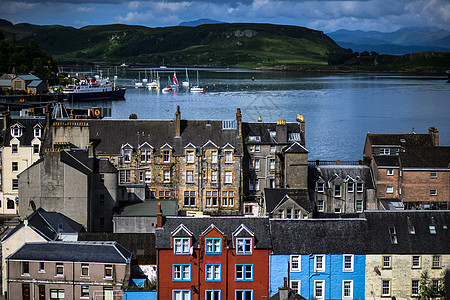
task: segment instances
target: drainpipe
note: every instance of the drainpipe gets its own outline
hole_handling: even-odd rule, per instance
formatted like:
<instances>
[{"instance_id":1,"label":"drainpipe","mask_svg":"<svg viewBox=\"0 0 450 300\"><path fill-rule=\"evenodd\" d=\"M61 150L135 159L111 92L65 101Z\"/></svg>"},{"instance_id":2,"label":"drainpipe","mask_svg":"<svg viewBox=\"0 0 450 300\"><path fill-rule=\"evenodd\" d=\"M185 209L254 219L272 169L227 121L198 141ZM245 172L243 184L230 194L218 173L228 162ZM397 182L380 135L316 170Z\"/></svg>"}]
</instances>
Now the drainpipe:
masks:
<instances>
[{"instance_id":1,"label":"drainpipe","mask_svg":"<svg viewBox=\"0 0 450 300\"><path fill-rule=\"evenodd\" d=\"M72 299L75 300L75 285L74 270L74 260L72 263L72 278L73 284Z\"/></svg>"}]
</instances>

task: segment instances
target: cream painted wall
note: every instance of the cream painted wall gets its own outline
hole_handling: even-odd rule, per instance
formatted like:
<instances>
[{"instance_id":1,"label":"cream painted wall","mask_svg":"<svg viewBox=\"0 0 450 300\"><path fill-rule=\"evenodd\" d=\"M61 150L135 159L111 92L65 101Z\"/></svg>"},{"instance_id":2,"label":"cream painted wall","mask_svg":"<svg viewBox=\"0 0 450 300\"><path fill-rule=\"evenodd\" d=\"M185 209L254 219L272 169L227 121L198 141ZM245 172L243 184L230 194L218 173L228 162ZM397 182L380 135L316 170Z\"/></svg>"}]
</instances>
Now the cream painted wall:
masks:
<instances>
[{"instance_id":1,"label":"cream painted wall","mask_svg":"<svg viewBox=\"0 0 450 300\"><path fill-rule=\"evenodd\" d=\"M421 273L426 269L428 272L431 279L436 279L442 277L444 270L450 268L450 255L441 255L441 264L442 268L438 268L432 269L432 254L423 254L425 255L413 254L421 256L421 267L417 269L412 268L412 255L394 255L386 254L382 255L366 255L366 274L365 293L366 299L390 299L390 297L381 297L382 280L391 280L391 297L395 296L397 300L405 299L412 299L411 292L411 280L420 280ZM382 256L391 256L391 269L382 269ZM374 269L376 267L381 275L377 274Z\"/></svg>"}]
</instances>

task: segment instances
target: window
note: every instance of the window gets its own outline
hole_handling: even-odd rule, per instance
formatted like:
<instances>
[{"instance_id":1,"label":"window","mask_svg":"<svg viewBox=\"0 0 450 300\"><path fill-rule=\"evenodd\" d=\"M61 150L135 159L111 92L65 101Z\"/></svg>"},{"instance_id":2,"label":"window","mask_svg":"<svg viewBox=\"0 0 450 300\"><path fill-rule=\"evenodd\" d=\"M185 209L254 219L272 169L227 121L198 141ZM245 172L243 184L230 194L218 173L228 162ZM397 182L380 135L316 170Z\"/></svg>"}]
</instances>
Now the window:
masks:
<instances>
[{"instance_id":1,"label":"window","mask_svg":"<svg viewBox=\"0 0 450 300\"><path fill-rule=\"evenodd\" d=\"M50 289L50 299L53 300L57 300L61 299L61 300L65 299L65 290L63 289Z\"/></svg>"},{"instance_id":2,"label":"window","mask_svg":"<svg viewBox=\"0 0 450 300\"><path fill-rule=\"evenodd\" d=\"M269 162L269 169L271 170L275 170L275 159L270 159Z\"/></svg>"},{"instance_id":3,"label":"window","mask_svg":"<svg viewBox=\"0 0 450 300\"><path fill-rule=\"evenodd\" d=\"M412 268L420 268L421 266L421 257L419 256L412 256Z\"/></svg>"},{"instance_id":4,"label":"window","mask_svg":"<svg viewBox=\"0 0 450 300\"><path fill-rule=\"evenodd\" d=\"M299 280L291 280L290 283L290 288L296 292L296 293L300 295L301 291L301 281Z\"/></svg>"},{"instance_id":5,"label":"window","mask_svg":"<svg viewBox=\"0 0 450 300\"><path fill-rule=\"evenodd\" d=\"M64 267L63 263L56 263L56 276L63 276L64 274Z\"/></svg>"},{"instance_id":6,"label":"window","mask_svg":"<svg viewBox=\"0 0 450 300\"><path fill-rule=\"evenodd\" d=\"M41 273L45 273L45 262L40 262L39 265L39 272Z\"/></svg>"},{"instance_id":7,"label":"window","mask_svg":"<svg viewBox=\"0 0 450 300\"><path fill-rule=\"evenodd\" d=\"M169 183L170 181L170 170L163 170L163 182L165 183Z\"/></svg>"},{"instance_id":8,"label":"window","mask_svg":"<svg viewBox=\"0 0 450 300\"><path fill-rule=\"evenodd\" d=\"M131 181L131 171L129 170L120 170L120 175L119 173L120 179L119 177L120 183L130 183Z\"/></svg>"},{"instance_id":9,"label":"window","mask_svg":"<svg viewBox=\"0 0 450 300\"><path fill-rule=\"evenodd\" d=\"M432 258L432 268L441 268L441 256L437 255L433 255Z\"/></svg>"},{"instance_id":10,"label":"window","mask_svg":"<svg viewBox=\"0 0 450 300\"><path fill-rule=\"evenodd\" d=\"M318 299L324 299L324 281L314 281L314 297Z\"/></svg>"},{"instance_id":11,"label":"window","mask_svg":"<svg viewBox=\"0 0 450 300\"><path fill-rule=\"evenodd\" d=\"M363 183L357 183L357 192L359 193L363 192Z\"/></svg>"},{"instance_id":12,"label":"window","mask_svg":"<svg viewBox=\"0 0 450 300\"><path fill-rule=\"evenodd\" d=\"M259 181L256 177L255 179L249 179L249 190L259 190Z\"/></svg>"},{"instance_id":13,"label":"window","mask_svg":"<svg viewBox=\"0 0 450 300\"><path fill-rule=\"evenodd\" d=\"M325 270L325 256L323 255L315 255L314 260L314 271L317 272L324 272Z\"/></svg>"},{"instance_id":14,"label":"window","mask_svg":"<svg viewBox=\"0 0 450 300\"><path fill-rule=\"evenodd\" d=\"M339 185L335 185L335 191L334 196L337 197L341 197L341 186Z\"/></svg>"},{"instance_id":15,"label":"window","mask_svg":"<svg viewBox=\"0 0 450 300\"><path fill-rule=\"evenodd\" d=\"M358 213L362 213L363 211L363 200L356 200L356 212Z\"/></svg>"},{"instance_id":16,"label":"window","mask_svg":"<svg viewBox=\"0 0 450 300\"><path fill-rule=\"evenodd\" d=\"M18 152L18 144L13 144L11 145L12 149L12 154L17 154Z\"/></svg>"},{"instance_id":17,"label":"window","mask_svg":"<svg viewBox=\"0 0 450 300\"><path fill-rule=\"evenodd\" d=\"M189 163L194 163L195 159L195 152L193 150L190 150L186 151L186 162Z\"/></svg>"},{"instance_id":18,"label":"window","mask_svg":"<svg viewBox=\"0 0 450 300\"><path fill-rule=\"evenodd\" d=\"M218 152L216 151L212 151L211 154L211 163L217 163L218 161Z\"/></svg>"},{"instance_id":19,"label":"window","mask_svg":"<svg viewBox=\"0 0 450 300\"><path fill-rule=\"evenodd\" d=\"M211 183L217 183L217 171L211 171Z\"/></svg>"},{"instance_id":20,"label":"window","mask_svg":"<svg viewBox=\"0 0 450 300\"><path fill-rule=\"evenodd\" d=\"M352 183L348 183L347 191L350 192L354 192L354 184Z\"/></svg>"},{"instance_id":21,"label":"window","mask_svg":"<svg viewBox=\"0 0 450 300\"><path fill-rule=\"evenodd\" d=\"M252 254L252 239L250 238L236 238L236 245L237 243L236 252L238 254L243 254L247 255L248 254Z\"/></svg>"},{"instance_id":22,"label":"window","mask_svg":"<svg viewBox=\"0 0 450 300\"><path fill-rule=\"evenodd\" d=\"M437 190L435 189L430 189L430 196L436 196L437 194Z\"/></svg>"},{"instance_id":23,"label":"window","mask_svg":"<svg viewBox=\"0 0 450 300\"><path fill-rule=\"evenodd\" d=\"M434 295L437 295L439 292L441 281L438 279L432 279L432 291Z\"/></svg>"},{"instance_id":24,"label":"window","mask_svg":"<svg viewBox=\"0 0 450 300\"><path fill-rule=\"evenodd\" d=\"M391 242L391 244L398 244L397 236L396 234L396 230L394 225L390 225L389 227L389 231Z\"/></svg>"},{"instance_id":25,"label":"window","mask_svg":"<svg viewBox=\"0 0 450 300\"><path fill-rule=\"evenodd\" d=\"M261 141L261 137L259 136L249 136L249 137L248 141L251 142L249 141L254 142L259 142Z\"/></svg>"},{"instance_id":26,"label":"window","mask_svg":"<svg viewBox=\"0 0 450 300\"><path fill-rule=\"evenodd\" d=\"M438 177L438 173L436 172L430 172L430 178L437 178Z\"/></svg>"},{"instance_id":27,"label":"window","mask_svg":"<svg viewBox=\"0 0 450 300\"><path fill-rule=\"evenodd\" d=\"M390 155L390 148L380 148L380 155Z\"/></svg>"},{"instance_id":28,"label":"window","mask_svg":"<svg viewBox=\"0 0 450 300\"><path fill-rule=\"evenodd\" d=\"M291 219L292 217L292 208L288 208L287 210L286 208L286 217L287 219Z\"/></svg>"},{"instance_id":29,"label":"window","mask_svg":"<svg viewBox=\"0 0 450 300\"><path fill-rule=\"evenodd\" d=\"M22 262L22 275L29 275L29 262L24 262L26 261Z\"/></svg>"},{"instance_id":30,"label":"window","mask_svg":"<svg viewBox=\"0 0 450 300\"><path fill-rule=\"evenodd\" d=\"M220 300L220 296L221 292L220 290L207 290L205 293L205 299L208 300Z\"/></svg>"},{"instance_id":31,"label":"window","mask_svg":"<svg viewBox=\"0 0 450 300\"><path fill-rule=\"evenodd\" d=\"M341 213L341 209L342 208L338 207L337 208L336 207L334 212L337 213Z\"/></svg>"},{"instance_id":32,"label":"window","mask_svg":"<svg viewBox=\"0 0 450 300\"><path fill-rule=\"evenodd\" d=\"M187 170L186 173L186 183L193 183L194 181L194 171L192 170Z\"/></svg>"},{"instance_id":33,"label":"window","mask_svg":"<svg viewBox=\"0 0 450 300\"><path fill-rule=\"evenodd\" d=\"M219 238L209 238L205 239L206 244L205 253L206 254L221 254L221 239Z\"/></svg>"},{"instance_id":34,"label":"window","mask_svg":"<svg viewBox=\"0 0 450 300\"><path fill-rule=\"evenodd\" d=\"M300 219L301 217L301 211L299 209L295 209L294 212L294 218L296 219Z\"/></svg>"},{"instance_id":35,"label":"window","mask_svg":"<svg viewBox=\"0 0 450 300\"><path fill-rule=\"evenodd\" d=\"M184 194L184 206L195 206L196 204L196 198L195 196L196 192L194 191L185 191Z\"/></svg>"},{"instance_id":36,"label":"window","mask_svg":"<svg viewBox=\"0 0 450 300\"><path fill-rule=\"evenodd\" d=\"M353 272L354 258L354 256L352 255L343 255L343 272Z\"/></svg>"},{"instance_id":37,"label":"window","mask_svg":"<svg viewBox=\"0 0 450 300\"><path fill-rule=\"evenodd\" d=\"M41 137L41 128L37 127L35 128L34 129L34 137L39 137L37 138Z\"/></svg>"},{"instance_id":38,"label":"window","mask_svg":"<svg viewBox=\"0 0 450 300\"><path fill-rule=\"evenodd\" d=\"M206 180L207 178L207 171L208 170L204 169L202 171L202 179Z\"/></svg>"},{"instance_id":39,"label":"window","mask_svg":"<svg viewBox=\"0 0 450 300\"><path fill-rule=\"evenodd\" d=\"M126 163L130 163L131 161L131 149L123 149L123 161Z\"/></svg>"},{"instance_id":40,"label":"window","mask_svg":"<svg viewBox=\"0 0 450 300\"><path fill-rule=\"evenodd\" d=\"M174 238L174 254L189 254L190 248L190 238Z\"/></svg>"},{"instance_id":41,"label":"window","mask_svg":"<svg viewBox=\"0 0 450 300\"><path fill-rule=\"evenodd\" d=\"M382 280L382 296L390 296L390 280Z\"/></svg>"},{"instance_id":42,"label":"window","mask_svg":"<svg viewBox=\"0 0 450 300\"><path fill-rule=\"evenodd\" d=\"M18 190L19 188L19 184L18 179L12 179L12 190Z\"/></svg>"},{"instance_id":43,"label":"window","mask_svg":"<svg viewBox=\"0 0 450 300\"><path fill-rule=\"evenodd\" d=\"M188 290L174 290L172 299L175 300L190 300L190 291Z\"/></svg>"},{"instance_id":44,"label":"window","mask_svg":"<svg viewBox=\"0 0 450 300\"><path fill-rule=\"evenodd\" d=\"M81 297L84 298L89 298L89 286L81 286Z\"/></svg>"},{"instance_id":45,"label":"window","mask_svg":"<svg viewBox=\"0 0 450 300\"><path fill-rule=\"evenodd\" d=\"M436 226L432 225L430 225L429 228L430 234L436 234Z\"/></svg>"},{"instance_id":46,"label":"window","mask_svg":"<svg viewBox=\"0 0 450 300\"><path fill-rule=\"evenodd\" d=\"M22 136L22 129L17 127L14 128L11 128L11 135L14 137L18 137ZM17 124L15 125L17 126Z\"/></svg>"},{"instance_id":47,"label":"window","mask_svg":"<svg viewBox=\"0 0 450 300\"><path fill-rule=\"evenodd\" d=\"M249 264L236 264L235 267L235 280L238 281L253 281L253 265Z\"/></svg>"},{"instance_id":48,"label":"window","mask_svg":"<svg viewBox=\"0 0 450 300\"><path fill-rule=\"evenodd\" d=\"M171 159L170 150L165 150L161 151L163 152L163 162L170 162Z\"/></svg>"},{"instance_id":49,"label":"window","mask_svg":"<svg viewBox=\"0 0 450 300\"><path fill-rule=\"evenodd\" d=\"M206 206L218 206L218 192L216 191L206 191Z\"/></svg>"},{"instance_id":50,"label":"window","mask_svg":"<svg viewBox=\"0 0 450 300\"><path fill-rule=\"evenodd\" d=\"M113 269L112 265L105 265L104 272L104 278L107 279L112 279L113 275Z\"/></svg>"},{"instance_id":51,"label":"window","mask_svg":"<svg viewBox=\"0 0 450 300\"><path fill-rule=\"evenodd\" d=\"M235 300L252 300L253 298L253 290L236 290L235 293Z\"/></svg>"},{"instance_id":52,"label":"window","mask_svg":"<svg viewBox=\"0 0 450 300\"><path fill-rule=\"evenodd\" d=\"M353 299L353 281L349 280L344 280L343 283L343 288L342 286L343 292L343 299Z\"/></svg>"},{"instance_id":53,"label":"window","mask_svg":"<svg viewBox=\"0 0 450 300\"><path fill-rule=\"evenodd\" d=\"M393 186L387 186L386 189L386 193L391 194L393 193Z\"/></svg>"},{"instance_id":54,"label":"window","mask_svg":"<svg viewBox=\"0 0 450 300\"><path fill-rule=\"evenodd\" d=\"M12 170L13 172L17 172L18 170L18 162L12 162Z\"/></svg>"},{"instance_id":55,"label":"window","mask_svg":"<svg viewBox=\"0 0 450 300\"><path fill-rule=\"evenodd\" d=\"M392 169L387 169L387 174L386 172L387 176L393 176L394 174L394 170Z\"/></svg>"},{"instance_id":56,"label":"window","mask_svg":"<svg viewBox=\"0 0 450 300\"><path fill-rule=\"evenodd\" d=\"M383 256L382 259L382 268L385 269L390 269L391 267L391 256Z\"/></svg>"},{"instance_id":57,"label":"window","mask_svg":"<svg viewBox=\"0 0 450 300\"><path fill-rule=\"evenodd\" d=\"M420 281L418 280L412 280L411 283L411 296L418 296L419 294L419 289Z\"/></svg>"},{"instance_id":58,"label":"window","mask_svg":"<svg viewBox=\"0 0 450 300\"><path fill-rule=\"evenodd\" d=\"M254 162L254 166L255 170L260 170L260 160L259 159L255 159Z\"/></svg>"},{"instance_id":59,"label":"window","mask_svg":"<svg viewBox=\"0 0 450 300\"><path fill-rule=\"evenodd\" d=\"M7 209L13 209L15 208L14 201L10 199L8 199L7 202Z\"/></svg>"},{"instance_id":60,"label":"window","mask_svg":"<svg viewBox=\"0 0 450 300\"><path fill-rule=\"evenodd\" d=\"M151 157L152 151L150 150L142 150L140 151L141 157L141 163L150 162L151 162Z\"/></svg>"},{"instance_id":61,"label":"window","mask_svg":"<svg viewBox=\"0 0 450 300\"><path fill-rule=\"evenodd\" d=\"M271 153L275 153L276 151L276 147L274 146L270 146L270 151Z\"/></svg>"},{"instance_id":62,"label":"window","mask_svg":"<svg viewBox=\"0 0 450 300\"><path fill-rule=\"evenodd\" d=\"M251 205L244 205L244 212L246 215L251 214L249 215L253 214L253 206Z\"/></svg>"},{"instance_id":63,"label":"window","mask_svg":"<svg viewBox=\"0 0 450 300\"><path fill-rule=\"evenodd\" d=\"M234 192L232 191L223 191L222 194L222 206L227 207L227 206L230 207L234 206Z\"/></svg>"},{"instance_id":64,"label":"window","mask_svg":"<svg viewBox=\"0 0 450 300\"><path fill-rule=\"evenodd\" d=\"M232 163L232 151L225 151L225 163Z\"/></svg>"},{"instance_id":65,"label":"window","mask_svg":"<svg viewBox=\"0 0 450 300\"><path fill-rule=\"evenodd\" d=\"M87 264L82 264L81 269L81 276L84 277L88 277L89 275L89 265Z\"/></svg>"},{"instance_id":66,"label":"window","mask_svg":"<svg viewBox=\"0 0 450 300\"><path fill-rule=\"evenodd\" d=\"M190 281L190 265L173 265L173 281Z\"/></svg>"},{"instance_id":67,"label":"window","mask_svg":"<svg viewBox=\"0 0 450 300\"><path fill-rule=\"evenodd\" d=\"M317 200L317 209L319 212L323 212L324 210L324 200Z\"/></svg>"},{"instance_id":68,"label":"window","mask_svg":"<svg viewBox=\"0 0 450 300\"><path fill-rule=\"evenodd\" d=\"M291 255L290 258L290 266L291 272L300 272L301 270L301 256L299 255Z\"/></svg>"},{"instance_id":69,"label":"window","mask_svg":"<svg viewBox=\"0 0 450 300\"><path fill-rule=\"evenodd\" d=\"M227 183L231 184L233 181L232 171L225 171L225 183Z\"/></svg>"},{"instance_id":70,"label":"window","mask_svg":"<svg viewBox=\"0 0 450 300\"><path fill-rule=\"evenodd\" d=\"M145 182L151 182L151 171L145 171Z\"/></svg>"},{"instance_id":71,"label":"window","mask_svg":"<svg viewBox=\"0 0 450 300\"><path fill-rule=\"evenodd\" d=\"M221 265L219 264L214 264L208 265L209 264L205 265L206 273L205 277L205 281L215 281L217 282L221 280Z\"/></svg>"},{"instance_id":72,"label":"window","mask_svg":"<svg viewBox=\"0 0 450 300\"><path fill-rule=\"evenodd\" d=\"M40 149L40 145L38 144L33 144L33 154L39 154Z\"/></svg>"}]
</instances>

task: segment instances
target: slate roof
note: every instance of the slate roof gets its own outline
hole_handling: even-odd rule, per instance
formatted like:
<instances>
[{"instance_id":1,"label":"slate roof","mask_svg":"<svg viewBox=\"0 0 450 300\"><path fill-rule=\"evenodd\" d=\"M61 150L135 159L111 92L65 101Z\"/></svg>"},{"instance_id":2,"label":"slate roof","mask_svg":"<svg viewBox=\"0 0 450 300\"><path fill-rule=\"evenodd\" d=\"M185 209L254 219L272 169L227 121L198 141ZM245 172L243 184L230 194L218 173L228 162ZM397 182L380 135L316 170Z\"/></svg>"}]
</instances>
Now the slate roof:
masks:
<instances>
[{"instance_id":1,"label":"slate roof","mask_svg":"<svg viewBox=\"0 0 450 300\"><path fill-rule=\"evenodd\" d=\"M41 84L43 81L41 80L34 80L28 84L27 87L38 87L40 83Z\"/></svg>"},{"instance_id":2,"label":"slate roof","mask_svg":"<svg viewBox=\"0 0 450 300\"><path fill-rule=\"evenodd\" d=\"M277 142L276 138L272 138L270 135L270 131L276 131L277 123L265 123L261 122L255 123L251 123L243 122L242 125L243 138L246 144L273 144L271 145L280 144L291 144L291 141L287 141L283 143ZM300 133L300 125L297 123L286 123L288 135L291 133ZM248 141L249 136L260 136L260 142L252 142ZM304 144L304 140L300 140L299 143ZM304 139L304 137L300 138Z\"/></svg>"},{"instance_id":3,"label":"slate roof","mask_svg":"<svg viewBox=\"0 0 450 300\"><path fill-rule=\"evenodd\" d=\"M318 171L318 175L320 176L327 182L337 175L344 180L348 175L355 180L358 175L364 182L366 189L374 189L374 179L372 175L371 169L367 166L361 165L324 165L322 166L316 167Z\"/></svg>"},{"instance_id":4,"label":"slate roof","mask_svg":"<svg viewBox=\"0 0 450 300\"><path fill-rule=\"evenodd\" d=\"M58 233L71 234L77 234L84 230L83 225L78 223L64 215L58 212L48 212L40 207L28 217L28 225L45 239L50 241L51 240L56 240L58 237ZM14 228L10 233L3 237L2 242L6 241L10 237L19 230L25 226L23 222L22 222Z\"/></svg>"},{"instance_id":5,"label":"slate roof","mask_svg":"<svg viewBox=\"0 0 450 300\"><path fill-rule=\"evenodd\" d=\"M298 294L297 293L297 292L289 288L285 288L288 289L288 298L286 299L281 299L279 294L281 293L279 292L275 294L271 297L270 296L269 300L305 300L307 299Z\"/></svg>"},{"instance_id":6,"label":"slate roof","mask_svg":"<svg viewBox=\"0 0 450 300\"><path fill-rule=\"evenodd\" d=\"M26 243L14 253L10 255L7 259L14 260L31 260L54 261L85 262L112 263L131 263L131 253L119 244L115 242L47 242L45 243Z\"/></svg>"},{"instance_id":7,"label":"slate roof","mask_svg":"<svg viewBox=\"0 0 450 300\"><path fill-rule=\"evenodd\" d=\"M435 147L431 148L412 148L405 152L400 153L400 161L403 168L443 168L447 169L450 168L450 147Z\"/></svg>"},{"instance_id":8,"label":"slate roof","mask_svg":"<svg viewBox=\"0 0 450 300\"><path fill-rule=\"evenodd\" d=\"M287 195L298 204L302 207L308 212L311 212L313 209L309 196L308 189L294 189L272 188L264 188L264 196L266 208L266 212L272 213L274 210L280 203L284 198Z\"/></svg>"},{"instance_id":9,"label":"slate roof","mask_svg":"<svg viewBox=\"0 0 450 300\"><path fill-rule=\"evenodd\" d=\"M371 142L372 146L381 145L387 145L409 147L433 147L432 138L430 134L368 134L367 137ZM405 142L400 141L405 139Z\"/></svg>"},{"instance_id":10,"label":"slate roof","mask_svg":"<svg viewBox=\"0 0 450 300\"><path fill-rule=\"evenodd\" d=\"M284 150L285 153L309 153L309 151L304 147L297 142L294 142L291 146L287 147Z\"/></svg>"},{"instance_id":11,"label":"slate roof","mask_svg":"<svg viewBox=\"0 0 450 300\"><path fill-rule=\"evenodd\" d=\"M337 254L351 253L358 254L364 254L366 246L366 238L368 235L366 219L302 219L298 220L286 219L270 219L270 227L272 235L272 248L273 254L309 254L314 253Z\"/></svg>"},{"instance_id":12,"label":"slate roof","mask_svg":"<svg viewBox=\"0 0 450 300\"><path fill-rule=\"evenodd\" d=\"M271 248L269 226L269 219L265 217L204 217L200 218L190 217L167 217L162 229L157 229L155 234L156 236L156 248L171 248L172 232L181 224L182 224L193 233L193 247L198 249L199 236L213 224L219 230L227 236L228 247L233 248L233 232L243 224L247 228L254 233L255 241L254 247L257 249L266 249Z\"/></svg>"},{"instance_id":13,"label":"slate roof","mask_svg":"<svg viewBox=\"0 0 450 300\"><path fill-rule=\"evenodd\" d=\"M190 143L199 148L211 140L215 144L220 147L224 146L228 143L234 147L236 155L240 155L240 148L238 135L236 129L222 129L222 121L209 121L181 120L181 137L175 137L176 124L174 120L88 120L91 139L98 139L100 142L96 149L96 153L100 155L115 155L120 153L122 145L129 143L135 149L146 142L154 148L157 153L167 142L174 150L174 155L184 154L184 147ZM114 132L114 138L111 137L111 132Z\"/></svg>"},{"instance_id":14,"label":"slate roof","mask_svg":"<svg viewBox=\"0 0 450 300\"><path fill-rule=\"evenodd\" d=\"M0 79L0 87L9 87L7 88L11 87L11 79Z\"/></svg>"},{"instance_id":15,"label":"slate roof","mask_svg":"<svg viewBox=\"0 0 450 300\"><path fill-rule=\"evenodd\" d=\"M31 146L31 143L35 137L34 136L34 127L39 123L42 127L41 133L42 135L44 130L45 124L45 119L42 117L35 117L31 118L27 117L11 117L9 122L9 126L4 134L5 134L5 145L9 145L9 143L13 137L11 136L11 132L10 127L18 123L24 127L22 131L22 136L17 138L20 142L20 146Z\"/></svg>"},{"instance_id":16,"label":"slate roof","mask_svg":"<svg viewBox=\"0 0 450 300\"><path fill-rule=\"evenodd\" d=\"M134 204L123 207L122 212L116 215L121 216L156 216L158 211L158 203L161 203L161 209L164 216L168 216L170 215L174 216L178 215L178 199L163 199L165 200L157 199L150 199L152 200L147 200L141 203Z\"/></svg>"},{"instance_id":17,"label":"slate roof","mask_svg":"<svg viewBox=\"0 0 450 300\"><path fill-rule=\"evenodd\" d=\"M375 156L373 157L377 166L380 167L399 167L399 156L381 155L379 156ZM431 148L426 148L429 149Z\"/></svg>"},{"instance_id":18,"label":"slate roof","mask_svg":"<svg viewBox=\"0 0 450 300\"><path fill-rule=\"evenodd\" d=\"M404 254L450 254L450 211L366 211L364 214L368 224L368 229L370 233L366 248L368 254L377 253ZM395 230L398 244L392 244L389 229L391 225L395 226ZM408 228L408 222L414 226L415 234L410 234ZM430 225L434 225L436 230L436 234L430 234Z\"/></svg>"},{"instance_id":19,"label":"slate roof","mask_svg":"<svg viewBox=\"0 0 450 300\"><path fill-rule=\"evenodd\" d=\"M17 75L14 79L19 78L24 79L22 80L26 81L40 80L37 76L30 74L19 74L21 75Z\"/></svg>"}]
</instances>

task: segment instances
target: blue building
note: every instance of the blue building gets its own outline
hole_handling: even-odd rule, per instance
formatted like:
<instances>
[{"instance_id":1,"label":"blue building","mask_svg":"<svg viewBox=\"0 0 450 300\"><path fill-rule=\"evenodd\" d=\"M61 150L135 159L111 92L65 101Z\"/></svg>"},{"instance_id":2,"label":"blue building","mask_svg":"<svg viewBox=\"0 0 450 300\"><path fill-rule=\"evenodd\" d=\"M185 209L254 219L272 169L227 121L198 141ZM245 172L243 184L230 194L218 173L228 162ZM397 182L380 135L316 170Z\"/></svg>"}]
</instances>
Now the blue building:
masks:
<instances>
[{"instance_id":1,"label":"blue building","mask_svg":"<svg viewBox=\"0 0 450 300\"><path fill-rule=\"evenodd\" d=\"M367 220L363 219L308 219L298 220L270 219L272 238L272 253L270 257L269 291L270 297L278 292L278 288L282 286L286 277L290 287L307 299L365 299L365 240L367 236Z\"/></svg>"}]
</instances>

